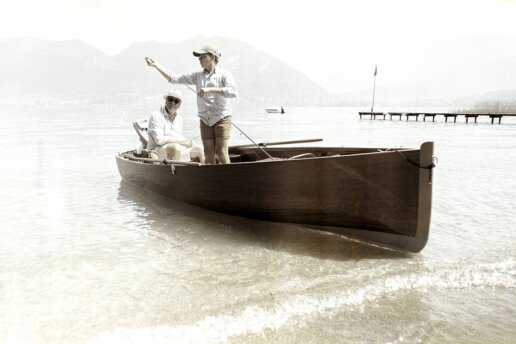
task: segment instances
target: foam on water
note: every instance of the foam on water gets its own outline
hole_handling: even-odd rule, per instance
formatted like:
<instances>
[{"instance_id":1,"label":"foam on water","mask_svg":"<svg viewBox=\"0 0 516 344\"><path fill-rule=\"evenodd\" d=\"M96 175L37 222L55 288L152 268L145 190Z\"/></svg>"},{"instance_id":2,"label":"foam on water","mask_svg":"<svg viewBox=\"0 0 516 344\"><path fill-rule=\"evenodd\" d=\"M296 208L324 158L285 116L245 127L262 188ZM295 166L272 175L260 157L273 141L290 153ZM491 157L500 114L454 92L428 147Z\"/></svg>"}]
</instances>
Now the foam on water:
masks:
<instances>
[{"instance_id":1,"label":"foam on water","mask_svg":"<svg viewBox=\"0 0 516 344\"><path fill-rule=\"evenodd\" d=\"M321 314L329 315L342 307L357 307L376 300L385 295L391 295L406 290L416 290L420 292L427 292L432 289L505 288L515 290L516 265L514 260L511 258L504 261L488 264L482 264L465 268L450 266L442 268L435 267L426 273L414 273L399 277L381 278L363 287L352 290L343 290L312 297L304 295L287 296L275 301L271 307L261 307L255 306L245 307L240 313L228 315L226 313L208 316L195 323L176 326L163 326L134 329L117 329L101 333L91 342L96 344L107 343L143 343L151 339L155 343L181 342L185 343L212 342L225 342L232 337L260 333L266 330L276 330L286 325L293 319L299 317L311 317ZM310 288L318 287L311 284ZM402 336L398 341L403 341Z\"/></svg>"}]
</instances>

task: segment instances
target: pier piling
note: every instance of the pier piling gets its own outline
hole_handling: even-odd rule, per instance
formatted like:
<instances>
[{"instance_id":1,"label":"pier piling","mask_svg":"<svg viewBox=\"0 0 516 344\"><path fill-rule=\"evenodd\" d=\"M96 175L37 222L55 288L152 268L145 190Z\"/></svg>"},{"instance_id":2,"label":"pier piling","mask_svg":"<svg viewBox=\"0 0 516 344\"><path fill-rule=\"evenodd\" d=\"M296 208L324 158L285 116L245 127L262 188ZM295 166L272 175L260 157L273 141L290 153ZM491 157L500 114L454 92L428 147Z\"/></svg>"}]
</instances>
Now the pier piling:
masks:
<instances>
[{"instance_id":1,"label":"pier piling","mask_svg":"<svg viewBox=\"0 0 516 344\"><path fill-rule=\"evenodd\" d=\"M407 122L411 118L415 117L415 120L418 121L419 115L423 116L423 121L426 121L426 117L431 117L433 122L435 122L435 117L439 116L443 116L446 122L448 122L448 118L452 118L454 123L458 122L457 121L457 117L464 116L466 124L469 123L469 119L474 119L474 123L478 123L477 122L478 117L485 116L490 118L492 124L494 124L495 120L498 120L498 124L501 124L502 117L516 117L516 114L505 113L493 114L450 113L428 113L416 112L418 113L410 112L359 112L360 120L364 116L370 116L370 120L376 119L378 117L382 117L385 121L386 115L389 115L390 120L392 121L393 117L398 117L400 121L404 115Z\"/></svg>"}]
</instances>

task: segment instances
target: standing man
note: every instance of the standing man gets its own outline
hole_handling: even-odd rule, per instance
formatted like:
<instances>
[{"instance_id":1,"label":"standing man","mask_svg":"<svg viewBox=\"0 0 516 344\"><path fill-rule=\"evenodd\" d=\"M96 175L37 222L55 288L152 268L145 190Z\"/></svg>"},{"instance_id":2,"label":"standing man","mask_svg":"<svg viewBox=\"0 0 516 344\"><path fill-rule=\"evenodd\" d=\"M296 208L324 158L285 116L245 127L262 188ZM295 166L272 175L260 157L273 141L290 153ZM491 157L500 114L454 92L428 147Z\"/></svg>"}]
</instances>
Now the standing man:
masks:
<instances>
[{"instance_id":1,"label":"standing man","mask_svg":"<svg viewBox=\"0 0 516 344\"><path fill-rule=\"evenodd\" d=\"M200 147L192 147L192 141L185 138L182 133L183 123L182 117L177 112L181 105L182 97L180 92L176 90L172 90L163 96L165 103L159 110L154 112L151 116L148 123L148 140L147 149L149 149L149 156L154 159L187 160L197 158L203 163L204 158Z\"/></svg>"},{"instance_id":2,"label":"standing man","mask_svg":"<svg viewBox=\"0 0 516 344\"><path fill-rule=\"evenodd\" d=\"M231 127L231 119L232 111L229 99L237 96L237 90L233 77L229 72L217 67L218 62L221 54L216 46L208 45L192 52L194 56L199 58L200 63L203 70L189 74L174 76L151 58L146 58L147 64L151 67L153 67L171 83L176 84L195 85L197 90L197 96L198 115L200 118L200 130L203 143L206 162L208 164L215 164L215 154L220 163L230 163L228 149Z\"/></svg>"}]
</instances>

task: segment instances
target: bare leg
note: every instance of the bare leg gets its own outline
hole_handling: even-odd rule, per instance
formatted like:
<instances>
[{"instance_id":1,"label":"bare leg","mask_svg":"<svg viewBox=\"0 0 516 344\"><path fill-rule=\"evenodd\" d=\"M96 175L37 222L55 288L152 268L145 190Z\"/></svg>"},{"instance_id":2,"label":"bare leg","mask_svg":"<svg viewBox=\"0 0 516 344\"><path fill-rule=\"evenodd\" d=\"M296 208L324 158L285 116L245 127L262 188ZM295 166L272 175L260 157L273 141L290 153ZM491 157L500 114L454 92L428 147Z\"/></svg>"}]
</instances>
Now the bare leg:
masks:
<instances>
[{"instance_id":1,"label":"bare leg","mask_svg":"<svg viewBox=\"0 0 516 344\"><path fill-rule=\"evenodd\" d=\"M216 137L216 142L215 151L219 159L220 163L226 164L231 162L230 161L228 150L229 139L227 138L222 138L218 137L217 139Z\"/></svg>"},{"instance_id":2,"label":"bare leg","mask_svg":"<svg viewBox=\"0 0 516 344\"><path fill-rule=\"evenodd\" d=\"M169 160L180 160L181 154L181 148L179 144L174 143L172 144L167 144L166 147L167 156Z\"/></svg>"},{"instance_id":3,"label":"bare leg","mask_svg":"<svg viewBox=\"0 0 516 344\"><path fill-rule=\"evenodd\" d=\"M150 152L149 150L148 156L149 154L149 158L158 160L159 158L159 156L157 152L153 150L151 150Z\"/></svg>"},{"instance_id":4,"label":"bare leg","mask_svg":"<svg viewBox=\"0 0 516 344\"><path fill-rule=\"evenodd\" d=\"M190 158L194 161L196 160L194 159L199 159L199 161L201 164L205 164L205 159L203 150L198 146L193 146L190 153Z\"/></svg>"},{"instance_id":5,"label":"bare leg","mask_svg":"<svg viewBox=\"0 0 516 344\"><path fill-rule=\"evenodd\" d=\"M202 139L204 148L204 152L206 163L207 164L215 164L215 140L213 139Z\"/></svg>"}]
</instances>

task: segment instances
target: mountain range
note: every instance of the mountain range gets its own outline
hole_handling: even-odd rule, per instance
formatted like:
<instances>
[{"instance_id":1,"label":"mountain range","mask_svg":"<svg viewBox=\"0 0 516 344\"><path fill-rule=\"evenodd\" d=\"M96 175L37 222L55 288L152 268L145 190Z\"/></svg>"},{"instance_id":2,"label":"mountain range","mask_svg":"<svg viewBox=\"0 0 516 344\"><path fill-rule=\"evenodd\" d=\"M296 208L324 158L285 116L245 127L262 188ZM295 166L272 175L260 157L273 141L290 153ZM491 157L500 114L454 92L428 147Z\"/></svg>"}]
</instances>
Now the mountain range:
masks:
<instances>
[{"instance_id":1,"label":"mountain range","mask_svg":"<svg viewBox=\"0 0 516 344\"><path fill-rule=\"evenodd\" d=\"M144 57L151 56L176 75L200 70L199 61L192 55L192 51L200 47L208 39L200 36L177 44L152 42L135 43L114 57L109 56L97 49L78 40L62 41L51 41L29 38L12 39L0 41L0 93L4 96L13 96L31 94L40 96L89 97L122 97L138 95L144 97L164 92L171 87L159 73L146 65ZM255 102L275 104L303 104L328 102L332 97L326 90L301 73L283 62L240 41L221 38L210 38L209 41L218 46L223 53L219 66L232 72L236 80L240 102Z\"/></svg>"},{"instance_id":2,"label":"mountain range","mask_svg":"<svg viewBox=\"0 0 516 344\"><path fill-rule=\"evenodd\" d=\"M116 56L109 56L96 48L78 40L56 41L28 38L0 40L0 98L26 96L72 98L103 99L107 102L115 102L128 97L144 98L163 93L171 87L159 73L146 65L143 57L150 56L176 75L200 70L199 61L192 56L192 51L208 42L215 44L221 49L222 55L219 66L233 72L239 92L238 102L242 105L249 103L268 105L344 105L369 107L371 100L371 88L363 88L353 92L333 94L301 72L282 61L243 42L228 38L199 36L176 44L149 41L132 44ZM397 85L377 85L376 104L397 105L429 105L452 106L472 104L480 101L515 100L516 90L504 89L498 92L480 93L467 96L453 90L459 86L446 84L434 85L428 79L423 88L415 82L406 81ZM515 68L512 64L504 78L510 78ZM442 92L425 92L421 89L433 89ZM442 59L446 54L439 52Z\"/></svg>"}]
</instances>

